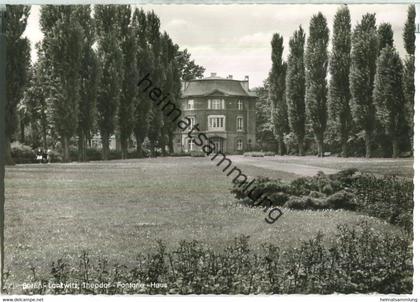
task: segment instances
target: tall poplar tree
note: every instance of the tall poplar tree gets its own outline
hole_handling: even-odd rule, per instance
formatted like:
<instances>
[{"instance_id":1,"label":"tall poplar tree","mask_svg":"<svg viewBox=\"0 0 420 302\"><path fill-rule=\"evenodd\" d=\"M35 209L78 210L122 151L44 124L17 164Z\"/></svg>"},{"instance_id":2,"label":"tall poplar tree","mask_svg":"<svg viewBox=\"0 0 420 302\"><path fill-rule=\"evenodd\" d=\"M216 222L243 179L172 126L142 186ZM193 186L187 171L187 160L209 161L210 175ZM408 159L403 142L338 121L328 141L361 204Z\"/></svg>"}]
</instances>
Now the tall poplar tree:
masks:
<instances>
[{"instance_id":1,"label":"tall poplar tree","mask_svg":"<svg viewBox=\"0 0 420 302\"><path fill-rule=\"evenodd\" d=\"M350 106L349 102L351 97L349 80L350 66L351 40L351 22L350 13L348 7L344 6L338 10L335 16L333 28L332 50L330 62L330 75L331 75L329 91L329 113L330 119L334 120L338 126L338 131L341 142L341 150L342 156L347 157L347 142L351 129L352 120Z\"/></svg>"},{"instance_id":2,"label":"tall poplar tree","mask_svg":"<svg viewBox=\"0 0 420 302\"><path fill-rule=\"evenodd\" d=\"M416 13L414 5L410 5L408 9L407 19L404 27L404 31L403 35L404 39L404 45L407 52L407 56L404 62L404 80L403 82L405 102L404 110L405 114L405 118L408 124L409 131L408 135L411 143L411 148L413 148L414 130L414 106L415 84L415 77L414 79L415 71L415 17Z\"/></svg>"},{"instance_id":3,"label":"tall poplar tree","mask_svg":"<svg viewBox=\"0 0 420 302\"><path fill-rule=\"evenodd\" d=\"M135 31L131 25L131 9L129 5L124 5L119 7L120 33L121 46L123 57L123 67L122 90L118 113L118 121L121 145L121 153L122 159L126 159L128 154L128 142L133 131L134 123L134 105L137 94L138 72L137 67Z\"/></svg>"},{"instance_id":4,"label":"tall poplar tree","mask_svg":"<svg viewBox=\"0 0 420 302\"><path fill-rule=\"evenodd\" d=\"M300 25L299 30L295 31L289 42L289 52L286 76L286 97L288 108L288 119L290 128L297 138L298 144L298 151L300 156L304 155L305 120L306 115L305 106L305 74L304 55L305 35L301 26Z\"/></svg>"},{"instance_id":5,"label":"tall poplar tree","mask_svg":"<svg viewBox=\"0 0 420 302\"><path fill-rule=\"evenodd\" d=\"M6 144L5 157L6 164L13 164L10 146L14 134L17 127L17 106L20 100L23 96L24 88L28 80L30 60L30 47L28 39L22 37L27 25L27 22L30 11L30 7L21 5L7 5L6 10L6 21L5 28L7 61L6 62L6 86L5 123L5 140Z\"/></svg>"},{"instance_id":6,"label":"tall poplar tree","mask_svg":"<svg viewBox=\"0 0 420 302\"><path fill-rule=\"evenodd\" d=\"M196 64L194 60L191 60L191 55L188 51L187 49L182 50L182 51L178 49L176 59L178 68L181 75L181 79L184 81L189 81L197 78L201 78L204 74L205 68L201 66Z\"/></svg>"},{"instance_id":7,"label":"tall poplar tree","mask_svg":"<svg viewBox=\"0 0 420 302\"><path fill-rule=\"evenodd\" d=\"M411 4L408 8L407 17L406 24L405 22L403 35L404 41L404 45L406 50L408 54L413 55L414 55L415 51L415 21L416 13L415 6Z\"/></svg>"},{"instance_id":8,"label":"tall poplar tree","mask_svg":"<svg viewBox=\"0 0 420 302\"><path fill-rule=\"evenodd\" d=\"M147 29L146 34L148 43L150 43L152 56L153 56L153 67L151 75L152 75L153 82L156 87L161 87L163 78L163 71L161 59L161 49L160 26L160 21L157 15L153 12L148 12L146 16L147 20ZM150 142L151 148L151 155L156 157L156 149L159 145L161 148L161 151L164 155L165 151L161 146L165 146L166 138L162 136L163 120L163 115L161 109L157 106L152 105L151 116L151 121L148 133L148 137Z\"/></svg>"},{"instance_id":9,"label":"tall poplar tree","mask_svg":"<svg viewBox=\"0 0 420 302\"><path fill-rule=\"evenodd\" d=\"M381 23L378 28L378 55L380 55L381 50L387 46L387 45L393 47L394 44L393 33L392 27L390 23Z\"/></svg>"},{"instance_id":10,"label":"tall poplar tree","mask_svg":"<svg viewBox=\"0 0 420 302\"><path fill-rule=\"evenodd\" d=\"M313 16L310 22L308 42L305 56L306 72L306 104L309 120L315 135L316 140L318 147L318 156L323 157L324 138L324 134L326 127L328 113L327 112L327 79L326 79L328 64L328 52L327 50L329 38L329 32L326 19L320 12L319 14Z\"/></svg>"},{"instance_id":11,"label":"tall poplar tree","mask_svg":"<svg viewBox=\"0 0 420 302\"><path fill-rule=\"evenodd\" d=\"M162 54L161 59L164 72L164 81L162 84L163 92L170 95L170 102L176 106L176 108L180 108L179 100L180 98L181 81L180 79L181 75L178 68L176 60L176 56L178 52L178 46L174 44L169 35L165 32L162 36L161 44L162 46ZM162 136L165 136L166 140L166 144L170 153L173 153L174 149L173 146L174 132L177 128L177 125L174 114L169 113L173 109L173 105L168 105L163 111L164 119L163 117L164 124ZM164 108L168 101L165 101L161 106ZM165 149L165 146L161 147Z\"/></svg>"},{"instance_id":12,"label":"tall poplar tree","mask_svg":"<svg viewBox=\"0 0 420 302\"><path fill-rule=\"evenodd\" d=\"M278 152L281 156L285 154L285 148L283 140L284 134L288 132L287 103L285 94L286 88L285 77L286 79L286 64L282 58L284 48L283 47L283 37L279 36L276 32L273 36L271 43L272 49L271 57L272 61L272 67L269 76L269 93L271 104L271 118L275 135L277 139L278 148Z\"/></svg>"},{"instance_id":13,"label":"tall poplar tree","mask_svg":"<svg viewBox=\"0 0 420 302\"><path fill-rule=\"evenodd\" d=\"M79 108L78 117L78 128L77 132L78 136L78 157L79 161L86 161L87 157L86 152L88 140L91 138L96 118L96 109L97 93L99 82L99 64L97 55L92 46L95 42L95 25L94 20L91 15L91 10L90 5L81 5L77 7L76 14L83 30L82 61L80 72L81 79Z\"/></svg>"},{"instance_id":14,"label":"tall poplar tree","mask_svg":"<svg viewBox=\"0 0 420 302\"><path fill-rule=\"evenodd\" d=\"M401 125L401 108L403 107L404 103L402 80L403 72L403 66L399 56L395 49L389 45L386 45L381 52L377 62L377 69L375 78L375 82L373 94L376 107L376 112L378 117L378 121L382 124L391 138L392 144L392 157L395 158L399 155L398 144L399 132Z\"/></svg>"},{"instance_id":15,"label":"tall poplar tree","mask_svg":"<svg viewBox=\"0 0 420 302\"><path fill-rule=\"evenodd\" d=\"M118 10L116 5L95 5L94 9L95 13L96 26L98 34L98 55L101 73L98 90L97 109L97 121L102 143L102 155L105 160L109 159L109 146L111 135L114 133L116 125L116 117L121 95L121 84L123 76L123 60L121 48L117 37L119 33L115 23L118 16Z\"/></svg>"},{"instance_id":16,"label":"tall poplar tree","mask_svg":"<svg viewBox=\"0 0 420 302\"><path fill-rule=\"evenodd\" d=\"M50 87L50 74L48 68L47 61L41 48L39 48L37 62L32 67L32 74L30 82L25 92L24 105L28 112L31 130L31 138L30 140L33 147L39 147L39 143L41 140L43 149L48 149L47 136L51 126L51 122L49 98L51 90Z\"/></svg>"},{"instance_id":17,"label":"tall poplar tree","mask_svg":"<svg viewBox=\"0 0 420 302\"><path fill-rule=\"evenodd\" d=\"M80 99L80 73L82 53L82 48L83 30L78 20L76 12L76 6L72 5L66 5L58 6L48 5L41 8L41 25L44 35L43 47L50 62L52 81L54 87L51 98L52 102L54 127L60 137L63 151L63 161L70 161L69 145L70 147L70 140L76 132L78 123L78 110Z\"/></svg>"},{"instance_id":18,"label":"tall poplar tree","mask_svg":"<svg viewBox=\"0 0 420 302\"><path fill-rule=\"evenodd\" d=\"M136 40L136 48L137 68L140 79L152 72L153 64L153 56L147 40L147 20L146 15L142 9L140 10L136 8L133 15L132 24ZM151 103L147 95L146 95L139 89L134 105L134 132L136 140L137 150L138 155L143 156L144 152L142 148L143 143L148 134L150 122L151 122Z\"/></svg>"},{"instance_id":19,"label":"tall poplar tree","mask_svg":"<svg viewBox=\"0 0 420 302\"><path fill-rule=\"evenodd\" d=\"M365 14L362 18L361 23L357 24L353 33L352 38L351 66L350 73L350 89L352 97L350 102L352 114L356 125L359 129L364 131L365 145L365 154L367 158L371 157L372 139L375 122L375 110L372 96L375 73L376 73L376 65L378 42L376 28L376 19L374 14Z\"/></svg>"}]
</instances>

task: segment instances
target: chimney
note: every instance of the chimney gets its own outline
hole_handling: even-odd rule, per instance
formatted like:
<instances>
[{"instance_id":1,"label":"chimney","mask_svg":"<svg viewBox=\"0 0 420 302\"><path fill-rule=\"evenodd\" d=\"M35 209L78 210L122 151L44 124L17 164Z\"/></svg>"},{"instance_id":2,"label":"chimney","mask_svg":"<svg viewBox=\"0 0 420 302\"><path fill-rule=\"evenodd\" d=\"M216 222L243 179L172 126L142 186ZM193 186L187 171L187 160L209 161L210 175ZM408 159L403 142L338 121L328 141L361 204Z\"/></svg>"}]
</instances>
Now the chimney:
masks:
<instances>
[{"instance_id":1,"label":"chimney","mask_svg":"<svg viewBox=\"0 0 420 302\"><path fill-rule=\"evenodd\" d=\"M214 72L212 72L211 75L211 77L216 77L217 74Z\"/></svg>"},{"instance_id":2,"label":"chimney","mask_svg":"<svg viewBox=\"0 0 420 302\"><path fill-rule=\"evenodd\" d=\"M249 77L247 74L242 82L241 80L242 87L247 91L249 91Z\"/></svg>"},{"instance_id":3,"label":"chimney","mask_svg":"<svg viewBox=\"0 0 420 302\"><path fill-rule=\"evenodd\" d=\"M228 79L233 79L233 76L232 75L228 75Z\"/></svg>"}]
</instances>

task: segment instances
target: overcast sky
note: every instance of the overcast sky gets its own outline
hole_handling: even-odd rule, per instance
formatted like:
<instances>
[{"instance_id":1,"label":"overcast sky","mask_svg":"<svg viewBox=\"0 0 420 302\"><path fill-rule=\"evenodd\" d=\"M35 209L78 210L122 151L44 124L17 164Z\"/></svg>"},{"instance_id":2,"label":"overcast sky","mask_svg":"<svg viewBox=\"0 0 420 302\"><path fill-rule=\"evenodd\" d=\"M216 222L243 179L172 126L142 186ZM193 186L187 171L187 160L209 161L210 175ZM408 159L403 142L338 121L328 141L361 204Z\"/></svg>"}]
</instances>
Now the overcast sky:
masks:
<instances>
[{"instance_id":1,"label":"overcast sky","mask_svg":"<svg viewBox=\"0 0 420 302\"><path fill-rule=\"evenodd\" d=\"M284 37L285 45L285 59L288 52L288 41L293 32L301 24L307 34L311 16L320 11L326 16L330 30L330 39L332 35L332 24L338 5L296 5L146 5L142 7L146 10L154 10L161 19L161 31L167 31L175 43L179 44L181 48L187 48L196 62L206 68L206 76L213 72L224 77L231 74L236 79L243 79L245 75L249 75L251 87L260 86L268 74L271 64L271 36L276 32ZM361 19L362 15L368 12L376 14L378 25L382 22L390 22L394 31L394 41L401 56L405 56L402 36L407 10L407 5L378 5L349 5L353 28ZM43 38L39 26L39 20L40 6L32 6L29 22L25 34L31 41L32 47ZM32 60L36 60L36 51L32 49Z\"/></svg>"}]
</instances>

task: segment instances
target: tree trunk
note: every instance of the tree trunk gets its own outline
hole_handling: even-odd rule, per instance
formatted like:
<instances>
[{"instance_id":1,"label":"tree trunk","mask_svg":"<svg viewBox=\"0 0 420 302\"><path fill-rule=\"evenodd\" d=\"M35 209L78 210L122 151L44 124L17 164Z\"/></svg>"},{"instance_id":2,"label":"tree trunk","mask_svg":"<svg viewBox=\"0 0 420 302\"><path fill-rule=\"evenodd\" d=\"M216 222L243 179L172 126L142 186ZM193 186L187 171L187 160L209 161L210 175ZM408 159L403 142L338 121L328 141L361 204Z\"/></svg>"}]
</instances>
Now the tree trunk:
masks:
<instances>
[{"instance_id":1,"label":"tree trunk","mask_svg":"<svg viewBox=\"0 0 420 302\"><path fill-rule=\"evenodd\" d=\"M173 133L169 133L169 142L168 140L169 153L172 154L174 153L174 149L173 138L174 140L173 135Z\"/></svg>"},{"instance_id":2,"label":"tree trunk","mask_svg":"<svg viewBox=\"0 0 420 302\"><path fill-rule=\"evenodd\" d=\"M165 156L167 155L166 148L166 138L165 140L166 136L165 129L163 126L161 130L160 140L161 156Z\"/></svg>"},{"instance_id":3,"label":"tree trunk","mask_svg":"<svg viewBox=\"0 0 420 302\"><path fill-rule=\"evenodd\" d=\"M365 156L366 158L370 158L371 156L371 135L369 131L365 131L365 146L366 152Z\"/></svg>"},{"instance_id":4,"label":"tree trunk","mask_svg":"<svg viewBox=\"0 0 420 302\"><path fill-rule=\"evenodd\" d=\"M88 142L88 138L87 140L86 136L83 142L84 147L83 150L83 157L84 161L88 161L87 154Z\"/></svg>"},{"instance_id":5,"label":"tree trunk","mask_svg":"<svg viewBox=\"0 0 420 302\"><path fill-rule=\"evenodd\" d=\"M152 157L156 157L156 152L155 147L156 149L154 141L151 141L150 144L151 148L151 152L150 156Z\"/></svg>"},{"instance_id":6,"label":"tree trunk","mask_svg":"<svg viewBox=\"0 0 420 302\"><path fill-rule=\"evenodd\" d=\"M25 124L23 119L20 119L20 139L21 143L25 144Z\"/></svg>"},{"instance_id":7,"label":"tree trunk","mask_svg":"<svg viewBox=\"0 0 420 302\"><path fill-rule=\"evenodd\" d=\"M348 157L348 147L347 143L349 136L349 130L350 123L348 120L347 114L342 114L340 117L340 122L341 142L341 156L344 157Z\"/></svg>"},{"instance_id":8,"label":"tree trunk","mask_svg":"<svg viewBox=\"0 0 420 302\"><path fill-rule=\"evenodd\" d=\"M121 136L119 131L117 130L115 133L115 139L116 145L115 147L117 152L120 151L121 151Z\"/></svg>"},{"instance_id":9,"label":"tree trunk","mask_svg":"<svg viewBox=\"0 0 420 302\"><path fill-rule=\"evenodd\" d=\"M166 150L166 146L164 142L163 141L160 145L161 150L161 154L162 156L166 156L167 154Z\"/></svg>"},{"instance_id":10,"label":"tree trunk","mask_svg":"<svg viewBox=\"0 0 420 302\"><path fill-rule=\"evenodd\" d=\"M342 149L341 153L342 157L346 158L347 157L348 157L347 139L342 139L341 146L341 151Z\"/></svg>"},{"instance_id":11,"label":"tree trunk","mask_svg":"<svg viewBox=\"0 0 420 302\"><path fill-rule=\"evenodd\" d=\"M283 135L279 135L278 142L278 154L282 156L285 154L285 147L283 141Z\"/></svg>"},{"instance_id":12,"label":"tree trunk","mask_svg":"<svg viewBox=\"0 0 420 302\"><path fill-rule=\"evenodd\" d=\"M102 139L102 159L104 160L108 160L109 158L109 151L110 153L109 146L109 134L103 134L105 135L101 135Z\"/></svg>"},{"instance_id":13,"label":"tree trunk","mask_svg":"<svg viewBox=\"0 0 420 302\"><path fill-rule=\"evenodd\" d=\"M299 156L304 156L304 155L303 139L302 138L298 138L298 148Z\"/></svg>"},{"instance_id":14,"label":"tree trunk","mask_svg":"<svg viewBox=\"0 0 420 302\"><path fill-rule=\"evenodd\" d=\"M320 157L324 157L324 148L323 135L321 134L320 133L317 137L317 150L318 148L317 154L318 152L317 156Z\"/></svg>"},{"instance_id":15,"label":"tree trunk","mask_svg":"<svg viewBox=\"0 0 420 302\"><path fill-rule=\"evenodd\" d=\"M137 148L136 146L137 151L137 155L141 157L144 157L144 152L142 147L143 139L138 135L136 135L136 140Z\"/></svg>"},{"instance_id":16,"label":"tree trunk","mask_svg":"<svg viewBox=\"0 0 420 302\"><path fill-rule=\"evenodd\" d=\"M323 142L319 142L317 143L318 147L318 157L324 157Z\"/></svg>"},{"instance_id":17,"label":"tree trunk","mask_svg":"<svg viewBox=\"0 0 420 302\"><path fill-rule=\"evenodd\" d=\"M42 131L43 145L44 150L48 149L47 148L47 130L43 127Z\"/></svg>"},{"instance_id":18,"label":"tree trunk","mask_svg":"<svg viewBox=\"0 0 420 302\"><path fill-rule=\"evenodd\" d=\"M84 154L84 143L85 139L84 132L82 131L80 131L78 141L78 161L81 162L85 161Z\"/></svg>"},{"instance_id":19,"label":"tree trunk","mask_svg":"<svg viewBox=\"0 0 420 302\"><path fill-rule=\"evenodd\" d=\"M15 165L15 163L12 157L11 152L11 145L10 141L6 136L5 138L5 164L8 165Z\"/></svg>"},{"instance_id":20,"label":"tree trunk","mask_svg":"<svg viewBox=\"0 0 420 302\"><path fill-rule=\"evenodd\" d=\"M66 162L70 162L69 149L69 138L65 136L64 135L63 142L63 161Z\"/></svg>"},{"instance_id":21,"label":"tree trunk","mask_svg":"<svg viewBox=\"0 0 420 302\"><path fill-rule=\"evenodd\" d=\"M121 135L121 159L127 159L128 149L127 151L128 147L128 142L127 138L123 135Z\"/></svg>"},{"instance_id":22,"label":"tree trunk","mask_svg":"<svg viewBox=\"0 0 420 302\"><path fill-rule=\"evenodd\" d=\"M397 158L399 155L398 141L397 137L393 137L392 142L392 158Z\"/></svg>"}]
</instances>

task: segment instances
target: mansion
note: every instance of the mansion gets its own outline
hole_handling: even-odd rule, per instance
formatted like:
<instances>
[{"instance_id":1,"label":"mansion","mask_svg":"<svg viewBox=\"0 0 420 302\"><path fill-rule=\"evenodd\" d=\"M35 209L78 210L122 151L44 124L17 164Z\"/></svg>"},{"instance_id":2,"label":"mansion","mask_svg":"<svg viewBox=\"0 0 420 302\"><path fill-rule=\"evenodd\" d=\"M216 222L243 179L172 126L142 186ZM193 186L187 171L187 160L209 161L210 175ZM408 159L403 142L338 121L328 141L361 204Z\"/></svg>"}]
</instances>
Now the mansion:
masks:
<instances>
[{"instance_id":1,"label":"mansion","mask_svg":"<svg viewBox=\"0 0 420 302\"><path fill-rule=\"evenodd\" d=\"M256 140L256 93L249 90L249 79L247 75L244 80L234 80L231 75L227 78L218 77L213 72L210 77L201 79L196 79L189 81L183 83L181 101L181 105L182 117L191 121L190 128L176 133L175 137L174 146L175 152L185 152L201 150L187 134L193 126L197 124L201 132L205 134L215 145L218 151L231 154L239 154L255 148Z\"/></svg>"}]
</instances>

